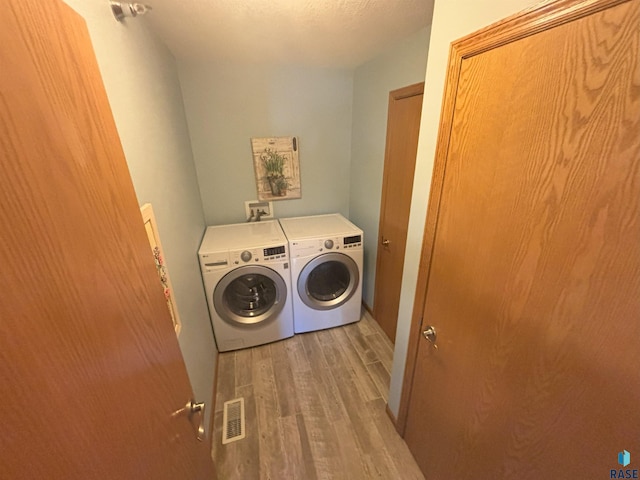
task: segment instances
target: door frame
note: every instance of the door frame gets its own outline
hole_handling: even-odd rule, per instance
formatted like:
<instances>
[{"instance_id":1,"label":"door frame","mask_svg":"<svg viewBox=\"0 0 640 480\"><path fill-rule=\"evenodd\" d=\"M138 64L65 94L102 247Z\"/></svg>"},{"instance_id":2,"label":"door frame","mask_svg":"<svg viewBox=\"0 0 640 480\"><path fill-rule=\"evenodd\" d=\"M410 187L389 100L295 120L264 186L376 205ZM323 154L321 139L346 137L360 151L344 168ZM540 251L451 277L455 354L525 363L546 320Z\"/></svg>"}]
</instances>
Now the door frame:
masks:
<instances>
[{"instance_id":1,"label":"door frame","mask_svg":"<svg viewBox=\"0 0 640 480\"><path fill-rule=\"evenodd\" d=\"M390 156L390 137L389 118L390 108L388 110L387 130L385 142L385 151L382 180L383 179L380 207L376 256L376 273L374 289L374 302L371 314L375 320L378 316L379 311L376 298L381 298L379 294L382 287L381 280L377 273L380 272L380 266L382 262L382 251L380 248L382 244L382 233L386 218L384 207L387 201L389 185L387 181L388 173L392 168ZM424 81L390 91L388 97L388 107L392 102L419 95L424 95ZM415 177L415 160L413 174ZM408 227L408 214L407 216L407 229ZM411 196L412 191L407 193ZM403 266L404 264L404 255L403 257Z\"/></svg>"},{"instance_id":2,"label":"door frame","mask_svg":"<svg viewBox=\"0 0 640 480\"><path fill-rule=\"evenodd\" d=\"M432 259L445 174L461 67L463 60L501 46L629 1L632 0L549 0L534 6L499 21L451 43L439 127L435 157L417 278L410 328L406 360L399 409L396 419L396 429L402 437L405 433L414 377L424 309Z\"/></svg>"}]
</instances>

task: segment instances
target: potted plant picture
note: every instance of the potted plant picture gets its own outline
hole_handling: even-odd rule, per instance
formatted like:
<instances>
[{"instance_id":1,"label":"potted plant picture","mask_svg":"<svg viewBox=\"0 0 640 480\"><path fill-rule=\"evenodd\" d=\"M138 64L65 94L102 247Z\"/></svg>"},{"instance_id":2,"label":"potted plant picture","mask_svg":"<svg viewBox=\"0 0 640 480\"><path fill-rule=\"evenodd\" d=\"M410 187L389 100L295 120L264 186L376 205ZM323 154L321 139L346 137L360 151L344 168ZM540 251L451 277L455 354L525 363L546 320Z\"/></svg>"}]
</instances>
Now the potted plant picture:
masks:
<instances>
[{"instance_id":1,"label":"potted plant picture","mask_svg":"<svg viewBox=\"0 0 640 480\"><path fill-rule=\"evenodd\" d=\"M276 151L266 147L260 156L261 160L265 169L266 178L270 187L272 195L277 196L285 196L289 183L284 174L285 157Z\"/></svg>"},{"instance_id":2,"label":"potted plant picture","mask_svg":"<svg viewBox=\"0 0 640 480\"><path fill-rule=\"evenodd\" d=\"M259 200L285 200L301 198L301 193L299 149L298 137L292 136L287 137L251 137L251 143L252 155L256 187Z\"/></svg>"}]
</instances>

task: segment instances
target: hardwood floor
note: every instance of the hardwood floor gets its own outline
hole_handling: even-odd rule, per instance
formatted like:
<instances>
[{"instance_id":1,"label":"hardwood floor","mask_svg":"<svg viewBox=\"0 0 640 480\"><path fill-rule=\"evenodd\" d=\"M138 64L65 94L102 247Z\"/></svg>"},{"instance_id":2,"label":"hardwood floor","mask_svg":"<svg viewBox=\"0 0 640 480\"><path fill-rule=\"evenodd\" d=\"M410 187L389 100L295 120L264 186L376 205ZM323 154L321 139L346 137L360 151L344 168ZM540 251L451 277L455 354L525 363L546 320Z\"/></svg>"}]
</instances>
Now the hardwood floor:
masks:
<instances>
[{"instance_id":1,"label":"hardwood floor","mask_svg":"<svg viewBox=\"0 0 640 480\"><path fill-rule=\"evenodd\" d=\"M372 478L389 479L424 479L406 445L396 432L385 411L393 352L392 345L374 320L365 312L360 322L342 327L298 335L286 340L245 350L220 354L214 429L213 456L220 480L243 479L346 479L355 480ZM221 444L223 402L244 396L247 438L225 445Z\"/></svg>"}]
</instances>

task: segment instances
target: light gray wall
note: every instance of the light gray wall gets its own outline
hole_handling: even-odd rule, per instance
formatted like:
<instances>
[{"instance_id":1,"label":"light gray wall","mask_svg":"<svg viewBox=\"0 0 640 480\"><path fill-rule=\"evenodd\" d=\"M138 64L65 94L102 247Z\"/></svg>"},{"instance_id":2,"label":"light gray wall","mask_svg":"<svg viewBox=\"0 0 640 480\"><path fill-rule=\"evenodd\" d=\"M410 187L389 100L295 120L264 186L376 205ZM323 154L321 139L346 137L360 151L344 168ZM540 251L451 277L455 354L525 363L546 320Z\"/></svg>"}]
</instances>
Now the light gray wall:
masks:
<instances>
[{"instance_id":1,"label":"light gray wall","mask_svg":"<svg viewBox=\"0 0 640 480\"><path fill-rule=\"evenodd\" d=\"M405 257L399 315L388 405L395 416L398 411L408 343L409 329L413 306L426 212L438 132L439 118L446 75L449 47L451 42L505 17L538 3L538 0L436 0L432 25L426 74L422 115L411 207L407 245Z\"/></svg>"},{"instance_id":2,"label":"light gray wall","mask_svg":"<svg viewBox=\"0 0 640 480\"><path fill-rule=\"evenodd\" d=\"M179 60L179 71L192 145L206 221L208 225L245 222L244 201L257 199L250 137L297 136L299 140L302 198L274 202L275 216L282 217L337 212L349 216L349 191L352 91L352 72L343 70L223 63L184 63Z\"/></svg>"},{"instance_id":3,"label":"light gray wall","mask_svg":"<svg viewBox=\"0 0 640 480\"><path fill-rule=\"evenodd\" d=\"M388 96L390 91L423 81L429 45L430 27L426 27L403 40L384 53L357 68L354 77L353 112L351 155L351 170L349 190L349 201L350 219L363 230L366 241L364 260L363 298L368 307L373 307L374 295L378 229L386 138Z\"/></svg>"},{"instance_id":4,"label":"light gray wall","mask_svg":"<svg viewBox=\"0 0 640 480\"><path fill-rule=\"evenodd\" d=\"M196 254L204 229L204 220L175 61L166 47L146 28L144 18L130 19L124 24L116 22L106 1L98 0L65 0L86 20L138 199L140 204L149 203L153 205L182 323L179 341L196 399L210 402L212 398L216 351ZM209 407L206 416L214 409Z\"/></svg>"}]
</instances>

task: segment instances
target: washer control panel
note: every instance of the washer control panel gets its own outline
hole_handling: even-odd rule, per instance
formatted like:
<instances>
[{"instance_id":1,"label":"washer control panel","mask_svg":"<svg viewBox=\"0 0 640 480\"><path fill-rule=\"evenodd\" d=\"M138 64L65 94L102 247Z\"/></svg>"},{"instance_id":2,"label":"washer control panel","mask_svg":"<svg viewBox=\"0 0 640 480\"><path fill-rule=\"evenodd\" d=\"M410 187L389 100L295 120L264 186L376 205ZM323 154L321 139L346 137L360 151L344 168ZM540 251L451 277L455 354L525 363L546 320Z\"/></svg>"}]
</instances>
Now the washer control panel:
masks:
<instances>
[{"instance_id":1,"label":"washer control panel","mask_svg":"<svg viewBox=\"0 0 640 480\"><path fill-rule=\"evenodd\" d=\"M230 252L231 260L231 265L240 265L255 264L286 261L288 258L286 245L280 245L276 246L262 248L246 249Z\"/></svg>"}]
</instances>

